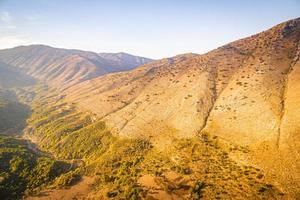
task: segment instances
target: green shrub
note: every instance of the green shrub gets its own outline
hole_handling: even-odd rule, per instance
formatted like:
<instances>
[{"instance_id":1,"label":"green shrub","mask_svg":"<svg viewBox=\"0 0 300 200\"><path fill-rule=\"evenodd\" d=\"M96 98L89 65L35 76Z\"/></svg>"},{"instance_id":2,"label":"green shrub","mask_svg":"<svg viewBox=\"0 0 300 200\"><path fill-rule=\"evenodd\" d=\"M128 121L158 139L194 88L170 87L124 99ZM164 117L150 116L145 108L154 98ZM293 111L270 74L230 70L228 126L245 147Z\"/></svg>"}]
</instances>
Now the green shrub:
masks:
<instances>
[{"instance_id":1,"label":"green shrub","mask_svg":"<svg viewBox=\"0 0 300 200\"><path fill-rule=\"evenodd\" d=\"M81 178L81 177L78 171L74 170L76 171L71 171L67 173L63 174L56 179L54 185L59 188L62 188L66 186L71 186L75 184L82 179Z\"/></svg>"},{"instance_id":2,"label":"green shrub","mask_svg":"<svg viewBox=\"0 0 300 200\"><path fill-rule=\"evenodd\" d=\"M118 191L110 191L106 193L106 196L110 198L116 197L118 195Z\"/></svg>"},{"instance_id":3,"label":"green shrub","mask_svg":"<svg viewBox=\"0 0 300 200\"><path fill-rule=\"evenodd\" d=\"M190 191L191 195L191 198L194 199L200 199L202 196L203 189L206 187L205 183L201 181L200 181L196 182L196 183L193 188L192 187Z\"/></svg>"}]
</instances>

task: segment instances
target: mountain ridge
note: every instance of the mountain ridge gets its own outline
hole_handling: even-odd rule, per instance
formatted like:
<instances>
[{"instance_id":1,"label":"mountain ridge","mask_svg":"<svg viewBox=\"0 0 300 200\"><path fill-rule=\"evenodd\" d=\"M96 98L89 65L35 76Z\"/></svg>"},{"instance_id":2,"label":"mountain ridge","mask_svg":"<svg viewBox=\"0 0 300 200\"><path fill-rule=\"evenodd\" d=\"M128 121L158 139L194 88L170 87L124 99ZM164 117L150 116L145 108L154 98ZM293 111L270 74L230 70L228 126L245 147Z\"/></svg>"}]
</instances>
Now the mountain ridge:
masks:
<instances>
[{"instance_id":1,"label":"mountain ridge","mask_svg":"<svg viewBox=\"0 0 300 200\"><path fill-rule=\"evenodd\" d=\"M10 49L0 50L0 59L3 63L20 68L29 75L42 81L53 84L53 82L56 86L63 85L72 85L82 81L103 75L103 74L132 69L138 66L153 60L136 56L128 54L126 58L120 58L118 63L111 59L119 54L112 54L110 59L105 58L94 52L70 49L56 48L44 45L31 45L29 46L21 46Z\"/></svg>"}]
</instances>

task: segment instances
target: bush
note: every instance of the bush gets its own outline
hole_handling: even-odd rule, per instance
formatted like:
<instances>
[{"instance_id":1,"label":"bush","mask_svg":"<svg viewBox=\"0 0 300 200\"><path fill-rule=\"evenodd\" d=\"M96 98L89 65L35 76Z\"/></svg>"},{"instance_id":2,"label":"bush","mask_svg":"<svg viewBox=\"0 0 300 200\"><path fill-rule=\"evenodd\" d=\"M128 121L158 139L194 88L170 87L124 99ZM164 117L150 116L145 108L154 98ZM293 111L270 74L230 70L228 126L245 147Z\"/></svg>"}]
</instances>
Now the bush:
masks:
<instances>
[{"instance_id":1,"label":"bush","mask_svg":"<svg viewBox=\"0 0 300 200\"><path fill-rule=\"evenodd\" d=\"M79 173L75 170L76 171L72 171L62 175L55 180L55 184L54 185L60 188L67 186L71 186L75 184L76 183L81 180L81 177Z\"/></svg>"},{"instance_id":2,"label":"bush","mask_svg":"<svg viewBox=\"0 0 300 200\"><path fill-rule=\"evenodd\" d=\"M110 198L116 197L118 195L118 191L114 190L116 191L110 191L106 193L106 196Z\"/></svg>"},{"instance_id":3,"label":"bush","mask_svg":"<svg viewBox=\"0 0 300 200\"><path fill-rule=\"evenodd\" d=\"M203 189L204 189L206 185L205 184L204 182L200 181L196 182L196 183L192 189L191 187L191 198L194 199L200 199L202 196Z\"/></svg>"}]
</instances>

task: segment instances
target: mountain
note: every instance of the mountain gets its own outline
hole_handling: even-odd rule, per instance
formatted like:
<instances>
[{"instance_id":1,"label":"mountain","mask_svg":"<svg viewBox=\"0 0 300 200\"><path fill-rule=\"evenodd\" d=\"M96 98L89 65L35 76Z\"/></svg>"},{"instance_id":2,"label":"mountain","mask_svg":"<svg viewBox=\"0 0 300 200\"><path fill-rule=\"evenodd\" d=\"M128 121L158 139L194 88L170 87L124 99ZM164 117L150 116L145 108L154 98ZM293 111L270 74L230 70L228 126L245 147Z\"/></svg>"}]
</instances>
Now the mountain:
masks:
<instances>
[{"instance_id":1,"label":"mountain","mask_svg":"<svg viewBox=\"0 0 300 200\"><path fill-rule=\"evenodd\" d=\"M222 120L222 136L227 126L234 127L237 122L253 127L246 132L239 130L234 131L235 135L240 135L245 144L255 142L257 138L252 132L259 132L261 136L268 135L270 129L278 130L278 128L263 123L274 121L281 113L284 90L287 88L286 83L287 76L292 75L290 69L296 62L298 58L298 46L299 41L298 20L294 20L277 26L267 31L226 45L203 55L187 54L152 62L128 72L110 74L86 81L76 85L66 92L72 101L78 99L78 105L93 106L91 109L101 117L106 117L120 127L119 131L125 135L129 132L134 133L139 124L143 126L156 119L159 124L166 122L166 126L174 128L183 135L190 136L200 130L209 128L215 123L221 123L213 121L219 119L215 115L232 115L229 122ZM249 124L254 118L247 119L244 115L251 116L264 110L262 124L253 123ZM97 105L91 105L88 101L97 101ZM215 128L214 132L219 132ZM248 138L246 141L244 136ZM241 111L235 109L242 109Z\"/></svg>"},{"instance_id":2,"label":"mountain","mask_svg":"<svg viewBox=\"0 0 300 200\"><path fill-rule=\"evenodd\" d=\"M86 80L108 73L109 73L131 69L151 61L152 60L127 54L100 54L84 51L55 48L43 45L31 45L29 46L22 46L4 50L0 50L0 61L11 66L22 69L26 74L44 82L56 85L65 86L71 85Z\"/></svg>"},{"instance_id":3,"label":"mountain","mask_svg":"<svg viewBox=\"0 0 300 200\"><path fill-rule=\"evenodd\" d=\"M300 98L299 88L300 84L300 60L300 18L277 25L268 30L253 36L233 42L202 55L182 55L153 62L128 72L123 72L105 75L91 80L85 81L70 88L66 92L66 99L72 102L76 102L80 108L91 111L108 124L115 133L127 137L145 137L150 138L152 142L161 148L166 148L170 137L193 137L199 134L208 133L219 137L226 141L244 146L250 149L252 154L243 159L261 167L280 180L291 191L299 194L300 154L299 132Z\"/></svg>"},{"instance_id":4,"label":"mountain","mask_svg":"<svg viewBox=\"0 0 300 200\"><path fill-rule=\"evenodd\" d=\"M154 60L148 58L135 56L122 52L118 53L99 53L98 55L103 58L111 62L111 65L114 65L117 70L119 65L119 70L117 71L122 71L134 69L135 67L143 65L152 61Z\"/></svg>"}]
</instances>

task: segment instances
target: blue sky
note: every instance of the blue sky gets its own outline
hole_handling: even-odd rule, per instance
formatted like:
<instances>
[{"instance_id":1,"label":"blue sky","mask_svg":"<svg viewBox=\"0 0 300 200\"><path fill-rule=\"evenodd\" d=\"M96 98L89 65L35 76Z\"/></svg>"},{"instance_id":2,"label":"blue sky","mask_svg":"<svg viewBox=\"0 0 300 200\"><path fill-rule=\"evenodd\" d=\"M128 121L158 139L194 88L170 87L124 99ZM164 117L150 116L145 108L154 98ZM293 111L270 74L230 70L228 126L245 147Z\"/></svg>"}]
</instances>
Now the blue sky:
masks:
<instances>
[{"instance_id":1,"label":"blue sky","mask_svg":"<svg viewBox=\"0 0 300 200\"><path fill-rule=\"evenodd\" d=\"M138 55L154 58L168 57L187 52L204 53L232 41L257 33L290 19L300 17L300 0L231 0L225 1L217 0L104 0L0 0L0 49L29 44L44 44L57 47L81 49L99 52L126 52Z\"/></svg>"}]
</instances>

